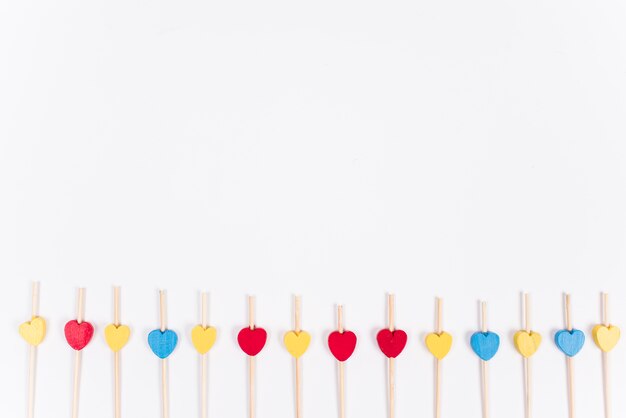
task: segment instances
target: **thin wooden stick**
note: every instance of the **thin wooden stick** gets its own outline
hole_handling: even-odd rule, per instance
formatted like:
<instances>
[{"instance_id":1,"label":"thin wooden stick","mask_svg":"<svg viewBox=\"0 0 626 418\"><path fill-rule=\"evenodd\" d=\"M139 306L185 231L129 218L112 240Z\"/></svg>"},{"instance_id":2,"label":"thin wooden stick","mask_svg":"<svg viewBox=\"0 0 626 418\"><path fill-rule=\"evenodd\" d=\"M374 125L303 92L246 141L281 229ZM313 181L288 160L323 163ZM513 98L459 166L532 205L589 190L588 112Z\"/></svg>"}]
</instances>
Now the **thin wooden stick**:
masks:
<instances>
[{"instance_id":1,"label":"thin wooden stick","mask_svg":"<svg viewBox=\"0 0 626 418\"><path fill-rule=\"evenodd\" d=\"M568 395L568 402L569 418L574 418L575 414L574 391L574 374L573 361L572 357L566 356L567 375ZM566 328L568 331L572 331L571 315L570 296L569 294L565 294L565 318Z\"/></svg>"},{"instance_id":2,"label":"thin wooden stick","mask_svg":"<svg viewBox=\"0 0 626 418\"><path fill-rule=\"evenodd\" d=\"M35 385L36 362L37 354L37 347L33 345L29 345L29 384L28 407L28 418L34 418L34 407Z\"/></svg>"},{"instance_id":3,"label":"thin wooden stick","mask_svg":"<svg viewBox=\"0 0 626 418\"><path fill-rule=\"evenodd\" d=\"M489 418L489 412L488 395L487 391L488 389L487 362L481 359L481 371L482 379L483 395L482 393L483 401L483 405L482 418Z\"/></svg>"},{"instance_id":4,"label":"thin wooden stick","mask_svg":"<svg viewBox=\"0 0 626 418\"><path fill-rule=\"evenodd\" d=\"M297 333L301 332L301 296L297 295L295 296L294 297L294 322L295 332Z\"/></svg>"},{"instance_id":5,"label":"thin wooden stick","mask_svg":"<svg viewBox=\"0 0 626 418\"><path fill-rule=\"evenodd\" d=\"M529 333L531 332L530 319L530 297L528 293L524 293L523 296L523 326L525 331Z\"/></svg>"},{"instance_id":6,"label":"thin wooden stick","mask_svg":"<svg viewBox=\"0 0 626 418\"><path fill-rule=\"evenodd\" d=\"M77 317L77 321L80 325L83 321L84 317L84 295L85 289L83 288L79 288L78 291L78 296Z\"/></svg>"},{"instance_id":7,"label":"thin wooden stick","mask_svg":"<svg viewBox=\"0 0 626 418\"><path fill-rule=\"evenodd\" d=\"M345 373L344 362L338 361L339 396L339 400L340 418L345 418ZM339 334L344 332L343 315L343 306L338 304L337 309L337 325Z\"/></svg>"},{"instance_id":8,"label":"thin wooden stick","mask_svg":"<svg viewBox=\"0 0 626 418\"><path fill-rule=\"evenodd\" d=\"M435 418L441 418L441 363L439 359L435 357ZM443 332L442 327L442 306L443 302L441 298L436 298L436 332L439 336Z\"/></svg>"},{"instance_id":9,"label":"thin wooden stick","mask_svg":"<svg viewBox=\"0 0 626 418\"><path fill-rule=\"evenodd\" d=\"M487 303L483 300L481 303L481 332L486 333L488 332L487 319Z\"/></svg>"},{"instance_id":10,"label":"thin wooden stick","mask_svg":"<svg viewBox=\"0 0 626 418\"><path fill-rule=\"evenodd\" d=\"M159 319L160 329L163 333L166 329L167 324L166 323L166 309L165 290L159 290Z\"/></svg>"},{"instance_id":11,"label":"thin wooden stick","mask_svg":"<svg viewBox=\"0 0 626 418\"><path fill-rule=\"evenodd\" d=\"M443 303L443 299L441 298L436 298L436 333L440 335L443 331L442 315Z\"/></svg>"},{"instance_id":12,"label":"thin wooden stick","mask_svg":"<svg viewBox=\"0 0 626 418\"><path fill-rule=\"evenodd\" d=\"M249 418L255 418L255 356L248 356L249 368ZM251 330L255 329L255 300L254 296L248 296L248 303L249 327Z\"/></svg>"},{"instance_id":13,"label":"thin wooden stick","mask_svg":"<svg viewBox=\"0 0 626 418\"><path fill-rule=\"evenodd\" d=\"M248 304L249 328L253 330L254 328L255 330L255 297L253 296L249 296L248 299Z\"/></svg>"},{"instance_id":14,"label":"thin wooden stick","mask_svg":"<svg viewBox=\"0 0 626 418\"><path fill-rule=\"evenodd\" d=\"M394 358L388 358L388 395L389 418L394 418L395 412L395 363ZM387 302L388 306L388 328L392 333L395 329L395 296L392 294L388 294L388 298Z\"/></svg>"},{"instance_id":15,"label":"thin wooden stick","mask_svg":"<svg viewBox=\"0 0 626 418\"><path fill-rule=\"evenodd\" d=\"M609 357L609 353L602 350L603 383L604 389L604 400L605 418L612 418L612 406L611 395ZM608 327L610 326L609 313L609 302L607 293L602 293L602 321L604 326Z\"/></svg>"},{"instance_id":16,"label":"thin wooden stick","mask_svg":"<svg viewBox=\"0 0 626 418\"><path fill-rule=\"evenodd\" d=\"M344 331L343 318L343 307L342 305L338 305L337 308L337 323L338 331L341 333L345 332Z\"/></svg>"},{"instance_id":17,"label":"thin wooden stick","mask_svg":"<svg viewBox=\"0 0 626 418\"><path fill-rule=\"evenodd\" d=\"M441 361L435 357L435 418L441 418Z\"/></svg>"},{"instance_id":18,"label":"thin wooden stick","mask_svg":"<svg viewBox=\"0 0 626 418\"><path fill-rule=\"evenodd\" d=\"M161 378L162 382L162 398L163 418L169 418L169 405L168 392L167 388L168 384L167 374L168 376L167 367L167 363L166 359L162 359Z\"/></svg>"},{"instance_id":19,"label":"thin wooden stick","mask_svg":"<svg viewBox=\"0 0 626 418\"><path fill-rule=\"evenodd\" d=\"M389 331L394 332L395 328L395 295L389 293L388 298L388 325Z\"/></svg>"},{"instance_id":20,"label":"thin wooden stick","mask_svg":"<svg viewBox=\"0 0 626 418\"><path fill-rule=\"evenodd\" d=\"M77 418L78 416L79 397L80 375L81 368L82 350L75 350L74 374L73 385L72 418ZM77 321L79 325L83 322L84 308L84 288L79 288L78 291L77 316Z\"/></svg>"},{"instance_id":21,"label":"thin wooden stick","mask_svg":"<svg viewBox=\"0 0 626 418\"><path fill-rule=\"evenodd\" d=\"M207 353L201 355L201 365L200 363L201 371L201 418L207 418L208 414L208 406L207 391L208 387L207 364ZM208 325L208 294L205 292L201 292L201 324L203 329L206 329Z\"/></svg>"},{"instance_id":22,"label":"thin wooden stick","mask_svg":"<svg viewBox=\"0 0 626 418\"><path fill-rule=\"evenodd\" d=\"M568 400L569 418L575 418L574 403L574 397L573 376L574 372L572 358L567 356L566 360L568 380Z\"/></svg>"},{"instance_id":23,"label":"thin wooden stick","mask_svg":"<svg viewBox=\"0 0 626 418\"><path fill-rule=\"evenodd\" d=\"M169 418L169 398L168 385L167 358L161 360L161 378L162 400L162 414L163 418ZM161 332L165 332L167 328L166 303L165 297L166 295L164 290L159 290L160 322L160 328Z\"/></svg>"},{"instance_id":24,"label":"thin wooden stick","mask_svg":"<svg viewBox=\"0 0 626 418\"><path fill-rule=\"evenodd\" d=\"M530 381L530 374L531 376L530 367L530 359L526 357L523 357L524 378L525 392L525 418L531 418L532 415L531 410L531 402Z\"/></svg>"},{"instance_id":25,"label":"thin wooden stick","mask_svg":"<svg viewBox=\"0 0 626 418\"><path fill-rule=\"evenodd\" d=\"M119 351L114 351L114 380L115 414L115 418L121 418L121 400L120 377L120 355ZM121 326L120 319L120 287L114 287L114 326L117 327Z\"/></svg>"},{"instance_id":26,"label":"thin wooden stick","mask_svg":"<svg viewBox=\"0 0 626 418\"><path fill-rule=\"evenodd\" d=\"M201 393L201 418L207 418L208 414L208 409L207 392L208 388L207 379L207 354L203 354L201 357Z\"/></svg>"},{"instance_id":27,"label":"thin wooden stick","mask_svg":"<svg viewBox=\"0 0 626 418\"><path fill-rule=\"evenodd\" d=\"M29 386L28 403L27 414L28 418L33 418L34 416L35 381L36 371L37 346L33 345L29 345L29 369L28 376ZM38 317L39 293L39 282L32 282L31 320Z\"/></svg>"},{"instance_id":28,"label":"thin wooden stick","mask_svg":"<svg viewBox=\"0 0 626 418\"><path fill-rule=\"evenodd\" d=\"M298 356L295 360L295 374L296 408L296 418L302 418L302 406L301 391L302 379L301 362ZM301 332L301 296L294 296L294 321L296 335Z\"/></svg>"},{"instance_id":29,"label":"thin wooden stick","mask_svg":"<svg viewBox=\"0 0 626 418\"><path fill-rule=\"evenodd\" d=\"M481 360L481 375L482 397L483 409L482 418L489 418L489 407L488 376L488 372L487 361ZM487 321L487 305L484 300L481 304L481 329L483 333L488 332Z\"/></svg>"},{"instance_id":30,"label":"thin wooden stick","mask_svg":"<svg viewBox=\"0 0 626 418\"><path fill-rule=\"evenodd\" d=\"M531 358L523 357L524 376L525 396L525 418L531 418L532 414L531 369ZM531 333L530 318L530 302L528 293L523 293L522 298L523 320L523 328L527 333Z\"/></svg>"}]
</instances>

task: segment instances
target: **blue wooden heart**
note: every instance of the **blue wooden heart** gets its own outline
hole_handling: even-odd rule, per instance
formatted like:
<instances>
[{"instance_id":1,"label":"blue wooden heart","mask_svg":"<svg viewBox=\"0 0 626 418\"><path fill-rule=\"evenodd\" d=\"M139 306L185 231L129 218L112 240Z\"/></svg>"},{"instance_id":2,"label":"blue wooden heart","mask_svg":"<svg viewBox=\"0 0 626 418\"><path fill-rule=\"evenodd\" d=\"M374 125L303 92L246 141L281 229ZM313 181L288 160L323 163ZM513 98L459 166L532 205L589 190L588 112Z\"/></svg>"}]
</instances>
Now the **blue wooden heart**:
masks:
<instances>
[{"instance_id":1,"label":"blue wooden heart","mask_svg":"<svg viewBox=\"0 0 626 418\"><path fill-rule=\"evenodd\" d=\"M498 350L501 341L497 333L487 331L489 332L477 332L472 335L470 342L472 349L478 357L485 361L487 361L494 357Z\"/></svg>"},{"instance_id":2,"label":"blue wooden heart","mask_svg":"<svg viewBox=\"0 0 626 418\"><path fill-rule=\"evenodd\" d=\"M583 332L576 329L570 330L562 330L558 331L555 335L555 343L560 350L567 356L572 357L576 355L582 348L584 344L585 340L585 336Z\"/></svg>"},{"instance_id":3,"label":"blue wooden heart","mask_svg":"<svg viewBox=\"0 0 626 418\"><path fill-rule=\"evenodd\" d=\"M174 350L177 344L178 340L178 336L174 331L170 330L161 331L160 329L155 329L149 333L148 338L148 342L151 349L155 355L162 359L167 358Z\"/></svg>"}]
</instances>

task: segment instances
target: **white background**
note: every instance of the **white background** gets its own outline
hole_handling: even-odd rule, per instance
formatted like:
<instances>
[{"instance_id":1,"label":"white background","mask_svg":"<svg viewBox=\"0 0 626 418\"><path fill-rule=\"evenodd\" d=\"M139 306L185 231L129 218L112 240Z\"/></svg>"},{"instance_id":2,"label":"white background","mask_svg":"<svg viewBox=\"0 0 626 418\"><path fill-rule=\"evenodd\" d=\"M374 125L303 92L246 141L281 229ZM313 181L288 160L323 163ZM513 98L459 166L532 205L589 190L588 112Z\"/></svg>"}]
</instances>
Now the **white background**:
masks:
<instances>
[{"instance_id":1,"label":"white background","mask_svg":"<svg viewBox=\"0 0 626 418\"><path fill-rule=\"evenodd\" d=\"M434 326L434 296L445 297L444 326L456 339L444 366L443 417L480 417L479 364L468 345L469 334L477 328L477 300L488 299L490 328L502 334L502 349L490 364L492 417L523 417L522 363L511 344L512 333L520 327L519 291L533 293L533 327L546 338L534 361L534 417L566 417L565 361L552 342L553 333L563 325L561 292L572 291L574 325L586 332L600 319L599 291L612 292L612 321L626 326L626 254L626 4L622 1L319 1L313 2L7 1L0 2L0 302L2 416L25 415L27 349L16 330L29 316L30 280L42 281L41 312L49 321L49 336L40 349L36 417L70 416L73 354L63 340L62 325L74 316L76 286L87 286L86 317L97 327L97 336L84 352L81 417L112 417L111 355L103 340L103 327L112 320L112 284L123 285L123 319L135 332L123 355L123 416L159 417L159 362L147 349L146 334L158 325L157 288L168 288L169 325L181 334L181 344L171 358L171 418L198 416L197 359L189 340L189 331L198 320L198 291L211 290L211 321L219 330L219 340L210 355L210 417L246 417L246 362L235 341L236 331L246 323L246 294L257 294L257 321L271 332L267 348L258 359L258 418L293 418L292 363L280 340L291 325L291 295L303 294L304 325L313 335L313 345L304 358L304 416L337 417L335 366L324 341L333 326L335 302L345 303L347 326L359 333L360 343L347 368L348 417L386 417L385 362L374 342L375 331L385 325L385 292L397 293L397 325L409 331L409 345L397 363L397 418L432 416L432 359L421 341ZM578 417L600 417L602 412L600 354L590 340L575 361ZM615 417L626 417L626 362L624 344L612 353Z\"/></svg>"}]
</instances>

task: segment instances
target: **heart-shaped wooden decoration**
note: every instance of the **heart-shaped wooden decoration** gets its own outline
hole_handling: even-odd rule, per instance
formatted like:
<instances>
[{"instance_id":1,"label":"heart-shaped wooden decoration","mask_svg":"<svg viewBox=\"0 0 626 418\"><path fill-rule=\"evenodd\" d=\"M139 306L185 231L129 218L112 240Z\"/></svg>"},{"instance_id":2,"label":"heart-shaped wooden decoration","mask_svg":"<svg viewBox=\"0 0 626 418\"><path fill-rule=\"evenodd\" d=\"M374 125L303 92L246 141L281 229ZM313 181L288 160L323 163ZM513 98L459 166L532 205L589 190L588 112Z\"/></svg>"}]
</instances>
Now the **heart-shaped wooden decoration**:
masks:
<instances>
[{"instance_id":1,"label":"heart-shaped wooden decoration","mask_svg":"<svg viewBox=\"0 0 626 418\"><path fill-rule=\"evenodd\" d=\"M67 322L64 329L66 339L71 348L77 351L82 350L92 339L94 332L93 326L88 322L84 321L80 323L76 320L72 320Z\"/></svg>"},{"instance_id":2,"label":"heart-shaped wooden decoration","mask_svg":"<svg viewBox=\"0 0 626 418\"><path fill-rule=\"evenodd\" d=\"M284 336L284 343L287 350L294 358L298 358L302 356L307 350L310 344L311 338L310 334L305 331L288 331Z\"/></svg>"},{"instance_id":3,"label":"heart-shaped wooden decoration","mask_svg":"<svg viewBox=\"0 0 626 418\"><path fill-rule=\"evenodd\" d=\"M200 355L204 355L211 349L215 342L217 337L217 330L213 327L203 327L200 325L198 325L192 329L191 337L193 345Z\"/></svg>"},{"instance_id":4,"label":"heart-shaped wooden decoration","mask_svg":"<svg viewBox=\"0 0 626 418\"><path fill-rule=\"evenodd\" d=\"M470 341L471 348L479 358L485 361L488 361L495 356L499 348L500 340L499 335L493 332L487 331L485 332L477 332L472 335Z\"/></svg>"},{"instance_id":5,"label":"heart-shaped wooden decoration","mask_svg":"<svg viewBox=\"0 0 626 418\"><path fill-rule=\"evenodd\" d=\"M124 325L119 325L109 324L105 329L105 339L108 345L113 352L117 352L121 350L127 343L130 337L131 332L129 327Z\"/></svg>"},{"instance_id":6,"label":"heart-shaped wooden decoration","mask_svg":"<svg viewBox=\"0 0 626 418\"><path fill-rule=\"evenodd\" d=\"M449 333L445 332L439 333L431 333L427 335L425 341L427 348L431 354L437 358L438 360L442 360L449 352L451 348L453 339Z\"/></svg>"},{"instance_id":7,"label":"heart-shaped wooden decoration","mask_svg":"<svg viewBox=\"0 0 626 418\"><path fill-rule=\"evenodd\" d=\"M538 349L541 343L542 339L541 334L531 331L530 332L522 330L515 333L514 336L514 345L517 350L523 357L528 358L534 354Z\"/></svg>"},{"instance_id":8,"label":"heart-shaped wooden decoration","mask_svg":"<svg viewBox=\"0 0 626 418\"><path fill-rule=\"evenodd\" d=\"M582 348L584 344L585 340L585 336L583 332L577 329L568 330L567 329L558 331L555 335L555 343L557 346L566 356L571 357L575 356Z\"/></svg>"},{"instance_id":9,"label":"heart-shaped wooden decoration","mask_svg":"<svg viewBox=\"0 0 626 418\"><path fill-rule=\"evenodd\" d=\"M257 327L253 328L246 327L242 329L239 333L237 338L240 348L248 355L253 357L260 353L264 347L267 339L267 332L262 328Z\"/></svg>"},{"instance_id":10,"label":"heart-shaped wooden decoration","mask_svg":"<svg viewBox=\"0 0 626 418\"><path fill-rule=\"evenodd\" d=\"M597 325L592 329L592 334L594 341L599 348L604 352L609 352L615 347L618 342L620 338L620 331L619 327L612 325L607 326L603 325Z\"/></svg>"},{"instance_id":11,"label":"heart-shaped wooden decoration","mask_svg":"<svg viewBox=\"0 0 626 418\"><path fill-rule=\"evenodd\" d=\"M44 340L46 333L46 323L44 319L40 317L33 317L31 320L20 325L19 332L23 339L29 344L33 346L37 346Z\"/></svg>"},{"instance_id":12,"label":"heart-shaped wooden decoration","mask_svg":"<svg viewBox=\"0 0 626 418\"><path fill-rule=\"evenodd\" d=\"M377 335L377 340L380 350L389 358L395 358L402 352L406 345L407 341L407 335L405 331L398 329L391 331L388 329L381 329Z\"/></svg>"},{"instance_id":13,"label":"heart-shaped wooden decoration","mask_svg":"<svg viewBox=\"0 0 626 418\"><path fill-rule=\"evenodd\" d=\"M151 349L156 356L162 359L166 359L172 354L176 347L178 342L178 335L172 330L167 329L163 331L160 329L155 329L148 334L148 343Z\"/></svg>"},{"instance_id":14,"label":"heart-shaped wooden decoration","mask_svg":"<svg viewBox=\"0 0 626 418\"><path fill-rule=\"evenodd\" d=\"M331 352L336 359L341 362L345 361L351 357L356 347L357 339L356 335L350 331L338 332L340 331L333 331L328 338L328 345Z\"/></svg>"}]
</instances>

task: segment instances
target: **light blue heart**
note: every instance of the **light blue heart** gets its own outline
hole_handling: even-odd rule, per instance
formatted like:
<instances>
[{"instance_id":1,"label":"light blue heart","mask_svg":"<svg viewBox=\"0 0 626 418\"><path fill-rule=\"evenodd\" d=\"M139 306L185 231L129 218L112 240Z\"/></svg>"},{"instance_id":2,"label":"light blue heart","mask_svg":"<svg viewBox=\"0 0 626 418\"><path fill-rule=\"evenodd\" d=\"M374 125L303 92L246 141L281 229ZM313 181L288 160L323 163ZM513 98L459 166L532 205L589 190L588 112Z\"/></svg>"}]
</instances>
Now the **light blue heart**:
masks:
<instances>
[{"instance_id":1,"label":"light blue heart","mask_svg":"<svg viewBox=\"0 0 626 418\"><path fill-rule=\"evenodd\" d=\"M155 329L149 333L148 338L148 342L151 349L155 355L162 359L167 358L174 350L177 344L178 340L178 336L174 331L170 330L161 331L160 329Z\"/></svg>"},{"instance_id":2,"label":"light blue heart","mask_svg":"<svg viewBox=\"0 0 626 418\"><path fill-rule=\"evenodd\" d=\"M471 337L470 343L473 350L478 357L485 361L487 361L494 357L497 352L499 348L500 342L500 338L497 333L489 332L475 332Z\"/></svg>"},{"instance_id":3,"label":"light blue heart","mask_svg":"<svg viewBox=\"0 0 626 418\"><path fill-rule=\"evenodd\" d=\"M557 346L566 356L571 357L575 356L582 348L584 344L585 340L585 336L583 332L576 329L570 330L562 330L558 331L555 335L555 343Z\"/></svg>"}]
</instances>

